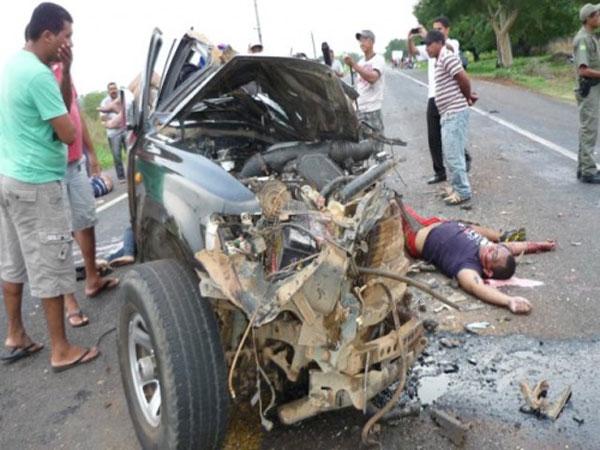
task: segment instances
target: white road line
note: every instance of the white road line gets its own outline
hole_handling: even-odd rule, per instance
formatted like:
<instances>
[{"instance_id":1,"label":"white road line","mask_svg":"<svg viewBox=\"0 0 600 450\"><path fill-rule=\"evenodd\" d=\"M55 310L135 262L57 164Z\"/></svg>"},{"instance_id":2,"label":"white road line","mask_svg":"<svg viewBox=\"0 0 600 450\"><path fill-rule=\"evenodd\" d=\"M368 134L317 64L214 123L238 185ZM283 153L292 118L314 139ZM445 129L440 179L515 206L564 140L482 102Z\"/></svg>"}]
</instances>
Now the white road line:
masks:
<instances>
[{"instance_id":1,"label":"white road line","mask_svg":"<svg viewBox=\"0 0 600 450\"><path fill-rule=\"evenodd\" d=\"M508 121L494 116L487 112L475 107L470 108L475 112L509 129L531 140L532 141L544 146L576 162L578 159L576 153L537 135L522 128ZM402 76L422 86L427 87L427 84L402 72L397 72Z\"/></svg>"},{"instance_id":2,"label":"white road line","mask_svg":"<svg viewBox=\"0 0 600 450\"><path fill-rule=\"evenodd\" d=\"M125 193L100 206L96 208L96 213L99 213L115 205L123 200L127 198L128 194L126 193Z\"/></svg>"}]
</instances>

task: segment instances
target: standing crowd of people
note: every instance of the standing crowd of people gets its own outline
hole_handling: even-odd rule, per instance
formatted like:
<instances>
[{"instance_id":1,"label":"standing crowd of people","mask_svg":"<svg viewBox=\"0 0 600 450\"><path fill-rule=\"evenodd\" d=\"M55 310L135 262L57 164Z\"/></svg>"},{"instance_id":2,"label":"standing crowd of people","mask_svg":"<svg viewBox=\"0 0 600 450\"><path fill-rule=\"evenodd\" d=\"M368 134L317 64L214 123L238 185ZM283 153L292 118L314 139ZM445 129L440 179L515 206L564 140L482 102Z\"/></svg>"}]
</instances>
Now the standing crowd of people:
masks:
<instances>
[{"instance_id":1,"label":"standing crowd of people","mask_svg":"<svg viewBox=\"0 0 600 450\"><path fill-rule=\"evenodd\" d=\"M101 276L96 260L95 226L97 222L95 197L110 190L110 178L102 174L94 146L78 103L77 92L71 76L72 52L72 17L63 7L52 3L42 3L34 10L25 32L25 46L8 61L3 71L0 89L0 275L8 323L4 352L0 356L2 361L13 362L38 352L44 347L32 339L25 329L22 317L24 283L28 281L31 295L41 298L50 337L50 363L53 371L59 372L96 359L100 352L96 347L87 348L71 344L65 333L65 318L72 327L86 326L90 320L83 312L76 297L76 274L71 243L75 240L80 247L86 274L84 292L89 299L118 285L118 278ZM120 123L107 127L119 179L124 179L123 167L119 164L124 132ZM109 96L114 99L113 85L109 85Z\"/></svg>"},{"instance_id":2,"label":"standing crowd of people","mask_svg":"<svg viewBox=\"0 0 600 450\"><path fill-rule=\"evenodd\" d=\"M71 77L72 17L63 7L52 3L43 3L36 7L26 28L24 48L13 56L4 67L0 83L0 274L8 323L5 350L0 359L11 362L38 352L44 347L33 340L25 330L22 317L23 284L28 280L31 295L41 298L50 337L50 363L53 370L59 372L93 360L100 354L96 347L86 348L69 343L65 331L65 318L73 328L89 323L74 294L76 290L72 246L73 238L81 249L86 270L85 295L90 298L118 285L119 279L101 276L96 263L94 228L97 222L93 190L103 191L107 183L102 179L95 149L77 102L77 93ZM427 131L434 176L426 182L433 184L448 180L450 185L444 200L447 205L459 205L470 200L473 194L468 175L471 159L467 149L469 108L478 100L459 56L460 43L449 37L450 25L446 17L434 19L430 32L420 25L408 34L409 54L428 62ZM479 277L510 277L514 272L513 254L523 251L551 251L555 245L551 242L501 246L488 244L502 240L502 235L434 218L426 219L403 207L404 229L411 254L433 260L447 275L459 278L462 287L486 301L507 307L514 312L529 312L530 306L526 299L502 296L483 286ZM579 86L577 93L581 126L577 177L584 183L600 183L600 178L593 155L597 138L600 102L600 44L594 32L600 25L600 5L587 4L580 11L582 28L575 38L574 46ZM370 29L355 33L363 55L358 62L346 55L342 60L356 76L358 117L372 131L383 134L384 57L374 51L375 35ZM126 145L126 127L118 85L109 83L108 96L99 107L120 183L126 181L122 158ZM84 162L84 147L87 153L91 175L97 177L96 184L90 184ZM263 44L252 43L248 52L261 53ZM131 249L118 256L132 262ZM339 62L333 69L337 76L344 76ZM423 45L415 45L415 38L423 39ZM126 247L131 247L133 239L129 238Z\"/></svg>"},{"instance_id":3,"label":"standing crowd of people","mask_svg":"<svg viewBox=\"0 0 600 450\"><path fill-rule=\"evenodd\" d=\"M459 42L448 37L450 26L447 18L439 17L433 21L433 29L429 32L423 27L411 30L408 36L409 54L428 61L428 87L427 124L430 151L433 163L434 175L427 183L433 184L449 180L451 186L443 197L447 205L459 205L470 200L473 195L467 173L470 169L471 157L467 150L467 141L469 114L469 107L475 103L478 97L471 89L471 84L459 56ZM344 56L344 62L358 76L355 85L359 95L357 100L359 120L373 130L383 134L384 128L382 112L385 62L383 56L374 52L375 34L370 30L363 30L355 35L364 56L357 63L351 56ZM424 44L416 46L413 40L417 36L424 39ZM381 147L382 143L375 144Z\"/></svg>"}]
</instances>

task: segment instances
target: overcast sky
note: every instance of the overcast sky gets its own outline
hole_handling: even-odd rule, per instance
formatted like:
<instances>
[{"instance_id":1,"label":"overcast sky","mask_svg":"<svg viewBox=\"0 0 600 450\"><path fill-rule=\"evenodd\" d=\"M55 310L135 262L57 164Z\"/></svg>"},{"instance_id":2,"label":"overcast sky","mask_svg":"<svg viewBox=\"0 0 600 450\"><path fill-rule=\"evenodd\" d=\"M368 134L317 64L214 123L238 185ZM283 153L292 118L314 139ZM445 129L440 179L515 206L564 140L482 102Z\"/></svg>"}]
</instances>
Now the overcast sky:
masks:
<instances>
[{"instance_id":1,"label":"overcast sky","mask_svg":"<svg viewBox=\"0 0 600 450\"><path fill-rule=\"evenodd\" d=\"M163 0L130 1L126 0L65 0L57 2L70 11L74 21L74 51L73 76L80 94L103 89L108 81L114 80L121 85L127 85L144 65L150 36L154 27L160 27L166 39L163 51L167 52L172 39L180 36L190 27L204 34L214 43L230 43L237 51L245 52L249 42L257 40L256 22L253 0L221 0L217 1ZM388 42L394 38L403 38L416 23L412 10L417 0L402 0L394 2L379 0L297 0L257 0L265 54L289 56L290 52L304 52L312 57L311 31L319 54L321 41L327 41L336 52L359 51L353 34L360 29L372 29L376 35L376 51L383 52ZM10 55L22 47L24 30L34 8L40 1L20 0L12 2L3 1L3 12L0 18L0 68Z\"/></svg>"}]
</instances>

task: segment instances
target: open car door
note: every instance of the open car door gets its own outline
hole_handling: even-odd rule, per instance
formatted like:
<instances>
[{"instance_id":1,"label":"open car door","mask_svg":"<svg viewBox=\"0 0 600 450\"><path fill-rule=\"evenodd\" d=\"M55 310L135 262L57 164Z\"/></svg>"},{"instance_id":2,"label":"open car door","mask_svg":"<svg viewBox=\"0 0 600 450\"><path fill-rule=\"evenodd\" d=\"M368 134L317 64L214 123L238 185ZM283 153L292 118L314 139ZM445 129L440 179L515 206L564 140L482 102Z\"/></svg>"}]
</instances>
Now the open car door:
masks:
<instances>
[{"instance_id":1,"label":"open car door","mask_svg":"<svg viewBox=\"0 0 600 450\"><path fill-rule=\"evenodd\" d=\"M136 171L138 153L143 150L144 139L140 139L148 130L148 120L156 99L153 91L153 79L155 66L163 43L162 32L157 28L155 28L151 37L146 64L141 75L140 86L140 90L136 99L136 105L135 109L137 113L133 121L133 129L132 144L128 153L128 185L129 203L131 223L135 223L135 219L140 192L137 188L136 183Z\"/></svg>"}]
</instances>

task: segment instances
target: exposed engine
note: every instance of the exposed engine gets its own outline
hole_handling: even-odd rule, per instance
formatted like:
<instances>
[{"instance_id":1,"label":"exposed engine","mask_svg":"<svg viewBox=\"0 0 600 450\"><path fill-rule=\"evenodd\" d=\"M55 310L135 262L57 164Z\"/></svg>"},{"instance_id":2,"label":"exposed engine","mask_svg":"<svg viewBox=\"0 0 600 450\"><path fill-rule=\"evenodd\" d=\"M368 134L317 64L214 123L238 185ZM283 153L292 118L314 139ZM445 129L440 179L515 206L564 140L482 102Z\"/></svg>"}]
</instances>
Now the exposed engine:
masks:
<instances>
[{"instance_id":1,"label":"exposed engine","mask_svg":"<svg viewBox=\"0 0 600 450\"><path fill-rule=\"evenodd\" d=\"M312 146L298 143L277 145L268 152L254 155L244 162L236 176L257 195L262 211L260 215L243 214L235 217L213 216L206 228L206 249L195 255L207 272L200 274L202 295L229 300L243 312L254 331L262 362L274 364L291 382L297 381L302 371L309 370L310 379L308 396L279 407L279 417L285 423L292 423L323 411L351 405L359 409L365 409L367 400L399 378L407 369L426 344L421 324L413 318L405 301L406 284L376 275L360 273L363 267L405 274L409 266L403 251L404 244L395 192L382 179L396 163L388 160L375 165L367 170L352 171L371 155L365 145L327 142ZM244 343L239 330L230 337L240 348Z\"/></svg>"}]
</instances>

